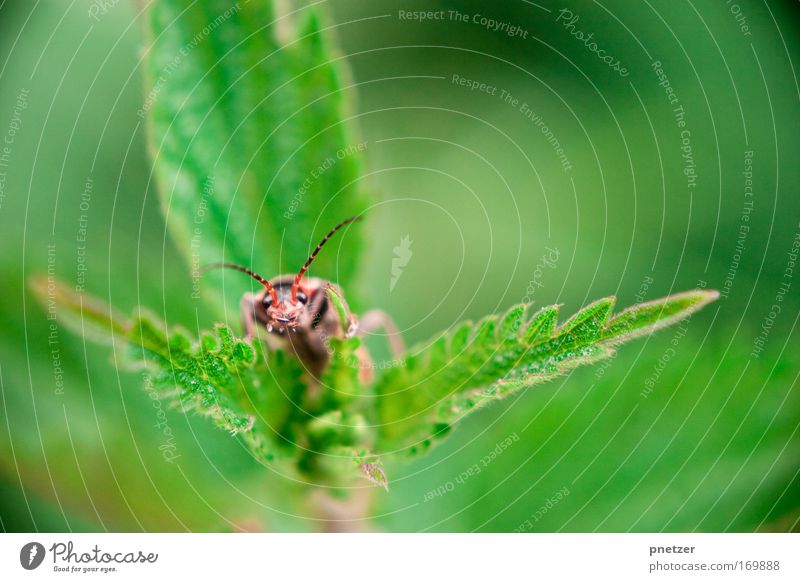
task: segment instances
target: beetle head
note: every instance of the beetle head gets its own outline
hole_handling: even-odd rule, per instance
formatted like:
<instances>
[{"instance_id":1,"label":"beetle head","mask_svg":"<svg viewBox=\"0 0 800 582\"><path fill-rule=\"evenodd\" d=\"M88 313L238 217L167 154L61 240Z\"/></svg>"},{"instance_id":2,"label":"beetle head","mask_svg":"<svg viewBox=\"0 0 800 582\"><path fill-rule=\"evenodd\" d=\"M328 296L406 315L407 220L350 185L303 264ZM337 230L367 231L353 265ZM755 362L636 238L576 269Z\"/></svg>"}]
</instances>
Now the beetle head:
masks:
<instances>
[{"instance_id":1,"label":"beetle head","mask_svg":"<svg viewBox=\"0 0 800 582\"><path fill-rule=\"evenodd\" d=\"M288 284L277 284L272 286L275 293L265 289L258 297L267 315L267 327L271 332L273 327L276 331L293 330L297 327L307 309L308 295L303 291L298 289L293 300L292 293L292 287Z\"/></svg>"},{"instance_id":2,"label":"beetle head","mask_svg":"<svg viewBox=\"0 0 800 582\"><path fill-rule=\"evenodd\" d=\"M262 284L265 290L257 296L267 316L266 326L268 331L282 333L287 330L295 330L300 323L307 308L309 297L301 288L301 283L306 272L322 248L333 235L341 228L359 219L361 216L354 216L343 221L333 228L321 241L310 255L290 284L282 282L272 283L246 267L230 263L219 263L210 265L205 269L218 268L231 268L245 273Z\"/></svg>"}]
</instances>

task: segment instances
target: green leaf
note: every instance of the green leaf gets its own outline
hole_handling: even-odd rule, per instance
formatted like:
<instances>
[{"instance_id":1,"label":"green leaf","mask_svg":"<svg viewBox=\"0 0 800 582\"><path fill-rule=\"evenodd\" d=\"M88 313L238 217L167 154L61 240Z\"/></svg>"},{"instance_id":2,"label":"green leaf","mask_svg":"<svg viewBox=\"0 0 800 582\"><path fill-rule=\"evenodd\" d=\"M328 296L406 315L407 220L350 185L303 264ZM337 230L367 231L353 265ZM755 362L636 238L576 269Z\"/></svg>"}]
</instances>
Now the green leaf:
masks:
<instances>
[{"instance_id":1,"label":"green leaf","mask_svg":"<svg viewBox=\"0 0 800 582\"><path fill-rule=\"evenodd\" d=\"M241 434L255 455L264 462L275 460L280 442L270 443L270 435L275 430L271 424L282 414L276 410L269 410L269 416L262 415L263 411L250 396L256 394L255 350L240 340L234 340L229 329L224 326L216 327L216 343L207 336L197 343L179 330L165 331L147 314L142 314L133 323L129 336L128 361L134 365L143 365L153 370L152 387L161 398L186 411L193 411L208 417L218 426L234 435Z\"/></svg>"},{"instance_id":2,"label":"green leaf","mask_svg":"<svg viewBox=\"0 0 800 582\"><path fill-rule=\"evenodd\" d=\"M388 480L384 471L376 464L371 462L362 462L359 466L365 478L374 484L384 488L388 492Z\"/></svg>"},{"instance_id":3,"label":"green leaf","mask_svg":"<svg viewBox=\"0 0 800 582\"><path fill-rule=\"evenodd\" d=\"M476 324L464 323L409 354L401 365L385 371L368 394L362 379L360 338L332 337L325 339L330 361L318 380L305 374L300 361L283 350L265 352L260 341L255 346L236 338L228 326L217 324L213 333L203 332L197 341L180 328L166 329L144 311L129 324L114 323L110 309L90 299L95 327L126 343L129 361L153 369L152 388L162 398L183 409L207 416L218 426L241 437L258 459L264 462L291 458L297 469L321 482L337 485L346 482L348 472L342 470L340 460L354 457L346 451L375 450L382 453L403 449L413 453L428 450L435 441L449 434L453 424L474 410L574 368L612 355L613 346L684 318L717 298L716 292L694 291L635 306L612 318L614 297L594 301L557 328L558 306L542 309L526 323L527 305L515 305L501 317L488 316ZM56 286L61 303L53 307L78 320L85 300L64 286ZM362 455L356 459L362 473L379 485L387 485L380 469ZM38 283L33 286L46 308L54 286ZM332 300L343 324L349 321L344 301L334 293Z\"/></svg>"},{"instance_id":4,"label":"green leaf","mask_svg":"<svg viewBox=\"0 0 800 582\"><path fill-rule=\"evenodd\" d=\"M797 388L800 353L781 342L770 343L759 358L750 357L757 326L737 330L739 320L704 330L711 317L702 316L649 337L646 348L621 349L615 358L576 372L559 390L533 390L489 418L468 418L463 433L425 457L403 462L401 481L377 509L381 530L510 532L516 529L545 532L614 531L722 532L791 531L800 515L800 483L794 480L800 461L797 433L800 392ZM455 479L477 461L482 472L460 483ZM492 453L507 438L520 438L496 457ZM431 494L450 480L457 486L452 493Z\"/></svg>"},{"instance_id":5,"label":"green leaf","mask_svg":"<svg viewBox=\"0 0 800 582\"><path fill-rule=\"evenodd\" d=\"M327 297L336 311L341 329L345 330L349 330L351 323L347 307L343 299L333 286L329 286L325 291Z\"/></svg>"},{"instance_id":6,"label":"green leaf","mask_svg":"<svg viewBox=\"0 0 800 582\"><path fill-rule=\"evenodd\" d=\"M147 116L159 195L170 232L193 268L222 259L250 266L267 277L298 269L324 233L342 219L365 211L369 200L359 187L359 158L365 147L352 137L344 124L345 96L341 81L343 63L333 55L325 39L316 7L304 8L290 15L277 14L271 0L251 0L247 2L159 0L148 5L147 27L151 41L146 51L146 95L140 115ZM320 255L313 265L314 274L348 284L356 271L361 243L361 226L355 224L338 239L339 248Z\"/></svg>"},{"instance_id":7,"label":"green leaf","mask_svg":"<svg viewBox=\"0 0 800 582\"><path fill-rule=\"evenodd\" d=\"M288 420L295 407L292 397L305 393L306 384L301 379L302 369L297 359L287 358L285 352L263 353L244 341L237 339L226 325L217 325L213 334L205 333L196 341L178 327L167 331L150 313L142 311L130 322L112 314L112 310L97 299L76 293L59 281L32 280L31 288L46 308L50 300L60 323L65 322L70 329L102 343L124 343L127 365L133 368L147 368L151 373L146 377L147 388L175 407L209 417L216 425L234 435L240 435L259 460L268 462L294 453L286 447Z\"/></svg>"},{"instance_id":8,"label":"green leaf","mask_svg":"<svg viewBox=\"0 0 800 582\"><path fill-rule=\"evenodd\" d=\"M503 317L498 330L498 340L502 342L511 342L516 343L519 338L519 333L521 328L524 323L524 319L526 311L526 305L517 305L509 309Z\"/></svg>"},{"instance_id":9,"label":"green leaf","mask_svg":"<svg viewBox=\"0 0 800 582\"><path fill-rule=\"evenodd\" d=\"M715 291L695 290L640 304L627 309L614 317L603 332L603 341L624 341L670 325L690 315L718 298L719 294Z\"/></svg>"},{"instance_id":10,"label":"green leaf","mask_svg":"<svg viewBox=\"0 0 800 582\"><path fill-rule=\"evenodd\" d=\"M78 334L98 342L110 343L114 337L121 338L125 336L130 326L128 321L105 304L87 295L75 292L72 287L52 277L37 276L30 279L29 286L34 295L51 318Z\"/></svg>"},{"instance_id":11,"label":"green leaf","mask_svg":"<svg viewBox=\"0 0 800 582\"><path fill-rule=\"evenodd\" d=\"M378 379L375 388L378 399L379 436L378 449L384 452L400 449L416 452L427 449L433 440L447 433L451 425L467 414L489 403L506 397L522 389L553 378L576 366L591 363L612 355L614 346L687 317L716 298L716 291L692 291L632 307L611 319L615 298L604 298L583 308L560 327L556 327L558 306L544 308L533 316L526 326L524 321L525 305L514 306L501 318L489 316L476 325L462 324L453 331L427 343L426 347L412 352L405 358L404 365L388 371Z\"/></svg>"},{"instance_id":12,"label":"green leaf","mask_svg":"<svg viewBox=\"0 0 800 582\"><path fill-rule=\"evenodd\" d=\"M608 297L597 301L584 308L567 321L558 331L559 336L568 334L576 338L577 341L583 341L596 339L601 331L607 323L613 309L616 299L615 297Z\"/></svg>"},{"instance_id":13,"label":"green leaf","mask_svg":"<svg viewBox=\"0 0 800 582\"><path fill-rule=\"evenodd\" d=\"M542 308L537 314L533 316L528 325L523 338L524 342L528 345L532 345L541 339L546 339L552 336L557 322L559 305Z\"/></svg>"},{"instance_id":14,"label":"green leaf","mask_svg":"<svg viewBox=\"0 0 800 582\"><path fill-rule=\"evenodd\" d=\"M358 398L362 392L362 385L360 379L361 368L357 352L361 345L361 339L353 337L348 339L330 338L328 342L330 353L330 362L322 376L322 384L324 391L324 402L327 408L340 408L346 406Z\"/></svg>"}]
</instances>

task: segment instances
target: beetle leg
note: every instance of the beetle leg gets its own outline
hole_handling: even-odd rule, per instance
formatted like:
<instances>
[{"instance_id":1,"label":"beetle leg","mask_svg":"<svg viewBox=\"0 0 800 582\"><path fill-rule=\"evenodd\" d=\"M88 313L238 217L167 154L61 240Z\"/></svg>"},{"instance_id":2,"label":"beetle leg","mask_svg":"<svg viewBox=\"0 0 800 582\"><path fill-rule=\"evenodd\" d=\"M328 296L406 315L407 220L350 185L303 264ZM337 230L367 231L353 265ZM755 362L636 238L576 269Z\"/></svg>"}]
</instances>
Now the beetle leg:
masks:
<instances>
[{"instance_id":1,"label":"beetle leg","mask_svg":"<svg viewBox=\"0 0 800 582\"><path fill-rule=\"evenodd\" d=\"M359 378L363 385L370 385L374 378L374 365L370 355L363 343L356 351L355 353L358 359L359 371Z\"/></svg>"},{"instance_id":2,"label":"beetle leg","mask_svg":"<svg viewBox=\"0 0 800 582\"><path fill-rule=\"evenodd\" d=\"M354 337L357 333L360 326L358 318L350 312L349 308L342 295L333 285L327 284L325 288L325 293L335 294L344 309L344 314L348 322L347 328L343 330L346 338ZM330 302L332 300L328 298Z\"/></svg>"},{"instance_id":3,"label":"beetle leg","mask_svg":"<svg viewBox=\"0 0 800 582\"><path fill-rule=\"evenodd\" d=\"M367 311L360 319L358 326L358 335L362 337L372 332L377 329L383 329L386 334L390 349L394 357L400 357L405 351L405 344L395 323L387 313L381 310L376 310Z\"/></svg>"},{"instance_id":4,"label":"beetle leg","mask_svg":"<svg viewBox=\"0 0 800 582\"><path fill-rule=\"evenodd\" d=\"M348 317L350 322L348 328L346 332L346 337L349 338L354 337L358 332L360 325L359 320L354 315L350 314Z\"/></svg>"}]
</instances>

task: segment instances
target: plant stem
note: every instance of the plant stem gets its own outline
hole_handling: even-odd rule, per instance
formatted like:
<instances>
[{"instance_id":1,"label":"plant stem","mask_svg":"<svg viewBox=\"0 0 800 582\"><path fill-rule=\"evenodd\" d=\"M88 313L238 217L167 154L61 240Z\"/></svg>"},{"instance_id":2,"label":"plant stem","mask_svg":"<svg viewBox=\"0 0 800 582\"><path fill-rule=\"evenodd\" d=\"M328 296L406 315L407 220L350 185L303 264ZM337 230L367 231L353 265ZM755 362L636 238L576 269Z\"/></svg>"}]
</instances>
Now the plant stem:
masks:
<instances>
[{"instance_id":1,"label":"plant stem","mask_svg":"<svg viewBox=\"0 0 800 582\"><path fill-rule=\"evenodd\" d=\"M318 516L321 531L328 533L352 533L374 531L369 521L369 515L375 487L367 486L356 486L348 498L344 499L332 497L326 490L318 489L313 492L310 499L314 512Z\"/></svg>"}]
</instances>

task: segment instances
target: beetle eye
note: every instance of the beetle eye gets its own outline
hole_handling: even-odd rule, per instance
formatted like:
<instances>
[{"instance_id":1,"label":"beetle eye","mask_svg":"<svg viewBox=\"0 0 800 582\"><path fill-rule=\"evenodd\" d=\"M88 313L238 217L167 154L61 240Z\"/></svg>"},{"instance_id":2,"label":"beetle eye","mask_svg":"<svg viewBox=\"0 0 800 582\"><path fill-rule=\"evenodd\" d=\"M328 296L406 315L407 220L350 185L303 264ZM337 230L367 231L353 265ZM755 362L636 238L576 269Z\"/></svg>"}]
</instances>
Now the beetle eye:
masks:
<instances>
[{"instance_id":1,"label":"beetle eye","mask_svg":"<svg viewBox=\"0 0 800 582\"><path fill-rule=\"evenodd\" d=\"M266 294L263 300L262 299L262 304L265 309L270 307L271 306L273 302L272 298L270 294Z\"/></svg>"},{"instance_id":2,"label":"beetle eye","mask_svg":"<svg viewBox=\"0 0 800 582\"><path fill-rule=\"evenodd\" d=\"M300 303L305 305L307 303L308 299L307 295L301 291L297 291L297 301Z\"/></svg>"}]
</instances>

